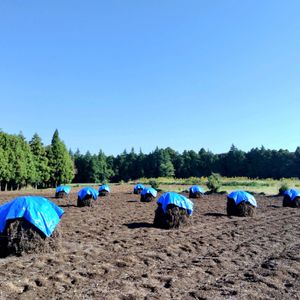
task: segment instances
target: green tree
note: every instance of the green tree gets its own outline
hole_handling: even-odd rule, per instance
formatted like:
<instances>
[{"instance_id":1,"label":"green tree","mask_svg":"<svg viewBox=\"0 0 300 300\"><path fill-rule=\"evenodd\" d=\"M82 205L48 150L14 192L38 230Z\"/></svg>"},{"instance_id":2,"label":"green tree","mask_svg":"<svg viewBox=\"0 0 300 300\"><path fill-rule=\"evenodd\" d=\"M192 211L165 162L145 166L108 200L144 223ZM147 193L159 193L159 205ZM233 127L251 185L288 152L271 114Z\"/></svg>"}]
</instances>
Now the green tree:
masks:
<instances>
[{"instance_id":1,"label":"green tree","mask_svg":"<svg viewBox=\"0 0 300 300\"><path fill-rule=\"evenodd\" d=\"M225 172L226 176L232 177L237 176L242 176L246 174L247 170L246 157L245 153L233 145L232 145L229 152L228 152L224 158L225 159L224 163L225 167Z\"/></svg>"},{"instance_id":2,"label":"green tree","mask_svg":"<svg viewBox=\"0 0 300 300\"><path fill-rule=\"evenodd\" d=\"M182 157L180 169L179 174L180 172L180 177L187 178L191 176L195 176L199 177L201 175L199 155L194 151L192 150L188 151L184 151L181 156Z\"/></svg>"},{"instance_id":3,"label":"green tree","mask_svg":"<svg viewBox=\"0 0 300 300\"><path fill-rule=\"evenodd\" d=\"M16 186L13 188L17 188L19 189L23 186L27 186L28 184L32 184L36 175L36 171L33 157L30 146L29 145L22 133L21 133L15 138L16 147L15 152L16 150L16 161L14 165L15 167L15 176L13 181L15 181Z\"/></svg>"},{"instance_id":4,"label":"green tree","mask_svg":"<svg viewBox=\"0 0 300 300\"><path fill-rule=\"evenodd\" d=\"M95 173L93 174L94 180L94 182L103 182L109 179L113 176L114 172L113 171L110 167L107 162L107 159L103 151L101 149L96 157L95 155Z\"/></svg>"},{"instance_id":5,"label":"green tree","mask_svg":"<svg viewBox=\"0 0 300 300\"><path fill-rule=\"evenodd\" d=\"M7 188L7 184L12 177L12 166L9 162L9 144L8 140L10 139L9 135L1 131L0 132L0 176L1 190L6 190Z\"/></svg>"},{"instance_id":6,"label":"green tree","mask_svg":"<svg viewBox=\"0 0 300 300\"><path fill-rule=\"evenodd\" d=\"M52 140L51 145L47 147L47 156L49 161L50 173L50 178L51 186L54 187L63 183L67 183L71 182L74 177L74 167L73 162L66 147L64 143L60 140L58 130L55 130Z\"/></svg>"},{"instance_id":7,"label":"green tree","mask_svg":"<svg viewBox=\"0 0 300 300\"><path fill-rule=\"evenodd\" d=\"M48 160L45 148L43 145L42 141L38 134L34 134L34 135L29 143L33 157L34 161L35 170L35 174L34 178L33 183L36 187L43 187L47 186L50 178L50 168L48 164Z\"/></svg>"},{"instance_id":8,"label":"green tree","mask_svg":"<svg viewBox=\"0 0 300 300\"><path fill-rule=\"evenodd\" d=\"M173 177L175 174L175 170L169 154L167 151L161 150L159 154L158 161L159 159L159 176L164 177Z\"/></svg>"},{"instance_id":9,"label":"green tree","mask_svg":"<svg viewBox=\"0 0 300 300\"><path fill-rule=\"evenodd\" d=\"M221 178L220 174L216 173L212 173L208 178L208 181L207 186L210 190L210 191L214 193L218 192L218 191L221 186Z\"/></svg>"}]
</instances>

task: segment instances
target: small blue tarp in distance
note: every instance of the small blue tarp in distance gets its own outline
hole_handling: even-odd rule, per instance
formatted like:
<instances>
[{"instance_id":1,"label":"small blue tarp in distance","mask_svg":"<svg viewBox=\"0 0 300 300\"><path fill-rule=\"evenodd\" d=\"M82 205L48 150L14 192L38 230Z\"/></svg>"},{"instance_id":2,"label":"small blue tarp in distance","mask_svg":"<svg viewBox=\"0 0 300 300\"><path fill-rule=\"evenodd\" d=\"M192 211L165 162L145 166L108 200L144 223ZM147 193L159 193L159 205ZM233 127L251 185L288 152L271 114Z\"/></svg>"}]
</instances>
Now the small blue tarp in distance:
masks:
<instances>
[{"instance_id":1,"label":"small blue tarp in distance","mask_svg":"<svg viewBox=\"0 0 300 300\"><path fill-rule=\"evenodd\" d=\"M69 194L71 190L71 187L67 186L61 186L63 185L59 186L56 188L56 193L62 192L66 192L64 193Z\"/></svg>"},{"instance_id":2,"label":"small blue tarp in distance","mask_svg":"<svg viewBox=\"0 0 300 300\"><path fill-rule=\"evenodd\" d=\"M290 201L295 201L293 200L297 197L300 197L300 192L298 190L294 189L289 189L285 191L284 194L285 195L290 196L288 197L292 200Z\"/></svg>"},{"instance_id":3,"label":"small blue tarp in distance","mask_svg":"<svg viewBox=\"0 0 300 300\"><path fill-rule=\"evenodd\" d=\"M22 197L18 197L0 206L0 232L5 231L6 221L19 218L23 218L32 224L44 233L49 238L60 221L60 219L64 213L63 209L62 209L52 202L45 198L37 196L24 196Z\"/></svg>"},{"instance_id":4,"label":"small blue tarp in distance","mask_svg":"<svg viewBox=\"0 0 300 300\"><path fill-rule=\"evenodd\" d=\"M203 194L204 193L204 189L201 187L196 185L192 185L194 186L190 187L190 192L194 193L198 193L198 192Z\"/></svg>"},{"instance_id":5,"label":"small blue tarp in distance","mask_svg":"<svg viewBox=\"0 0 300 300\"><path fill-rule=\"evenodd\" d=\"M98 192L94 189L90 187L86 187L82 189L78 192L78 196L81 200L82 199L87 195L91 195L94 200L96 200L98 196Z\"/></svg>"},{"instance_id":6,"label":"small blue tarp in distance","mask_svg":"<svg viewBox=\"0 0 300 300\"><path fill-rule=\"evenodd\" d=\"M99 192L103 191L104 190L108 192L110 192L110 187L108 185L104 184L105 185L101 185L99 188Z\"/></svg>"},{"instance_id":7,"label":"small blue tarp in distance","mask_svg":"<svg viewBox=\"0 0 300 300\"><path fill-rule=\"evenodd\" d=\"M233 199L234 200L236 205L244 201L250 203L252 206L257 207L257 203L254 197L254 196L249 193L244 191L241 191L237 190L239 191L234 191L229 194L228 194L227 198Z\"/></svg>"},{"instance_id":8,"label":"small blue tarp in distance","mask_svg":"<svg viewBox=\"0 0 300 300\"><path fill-rule=\"evenodd\" d=\"M170 204L172 204L181 208L185 209L189 215L192 215L193 211L193 202L184 196L174 192L167 192L160 196L160 197L157 202L157 203L162 205L162 208L165 213L166 213L167 206Z\"/></svg>"},{"instance_id":9,"label":"small blue tarp in distance","mask_svg":"<svg viewBox=\"0 0 300 300\"><path fill-rule=\"evenodd\" d=\"M143 184L139 183L135 185L134 190L142 189L143 190L145 188Z\"/></svg>"},{"instance_id":10,"label":"small blue tarp in distance","mask_svg":"<svg viewBox=\"0 0 300 300\"><path fill-rule=\"evenodd\" d=\"M141 193L141 195L151 194L154 198L155 197L157 196L157 191L153 188L149 187L151 188L147 188L147 187L143 189Z\"/></svg>"}]
</instances>

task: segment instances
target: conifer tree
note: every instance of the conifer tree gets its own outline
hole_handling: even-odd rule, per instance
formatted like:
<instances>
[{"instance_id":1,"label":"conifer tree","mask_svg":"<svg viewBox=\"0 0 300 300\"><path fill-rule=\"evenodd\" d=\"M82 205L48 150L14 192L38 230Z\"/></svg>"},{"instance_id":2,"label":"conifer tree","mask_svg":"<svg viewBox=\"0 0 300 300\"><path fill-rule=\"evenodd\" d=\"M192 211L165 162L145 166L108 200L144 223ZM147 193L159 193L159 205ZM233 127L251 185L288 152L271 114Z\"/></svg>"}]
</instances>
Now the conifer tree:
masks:
<instances>
[{"instance_id":1,"label":"conifer tree","mask_svg":"<svg viewBox=\"0 0 300 300\"><path fill-rule=\"evenodd\" d=\"M34 179L36 175L36 171L30 146L29 145L22 133L21 133L15 138L16 148L16 161L14 166L15 168L15 174L16 174L14 178L15 184L14 188L21 188L22 186L26 186L29 184L33 183Z\"/></svg>"},{"instance_id":2,"label":"conifer tree","mask_svg":"<svg viewBox=\"0 0 300 300\"><path fill-rule=\"evenodd\" d=\"M8 148L8 140L9 136L3 132L1 130L0 132L0 176L1 190L6 190L8 181L10 180L11 176L11 172L12 172L8 157L9 157Z\"/></svg>"},{"instance_id":3,"label":"conifer tree","mask_svg":"<svg viewBox=\"0 0 300 300\"><path fill-rule=\"evenodd\" d=\"M101 182L105 181L109 179L113 176L114 172L113 171L110 167L107 162L107 159L103 151L101 149L96 157L96 172L94 176L94 182Z\"/></svg>"},{"instance_id":4,"label":"conifer tree","mask_svg":"<svg viewBox=\"0 0 300 300\"><path fill-rule=\"evenodd\" d=\"M46 153L45 147L44 147L41 139L38 134L34 134L34 135L29 143L33 157L34 161L35 169L35 174L34 178L33 183L36 187L43 187L47 186L48 183L50 178L50 168L48 164L48 159Z\"/></svg>"},{"instance_id":5,"label":"conifer tree","mask_svg":"<svg viewBox=\"0 0 300 300\"><path fill-rule=\"evenodd\" d=\"M54 187L63 183L67 183L71 182L74 177L74 169L73 162L66 147L64 143L60 140L58 130L55 130L52 140L51 145L47 149L47 156L49 161L50 173L50 181L52 186Z\"/></svg>"}]
</instances>

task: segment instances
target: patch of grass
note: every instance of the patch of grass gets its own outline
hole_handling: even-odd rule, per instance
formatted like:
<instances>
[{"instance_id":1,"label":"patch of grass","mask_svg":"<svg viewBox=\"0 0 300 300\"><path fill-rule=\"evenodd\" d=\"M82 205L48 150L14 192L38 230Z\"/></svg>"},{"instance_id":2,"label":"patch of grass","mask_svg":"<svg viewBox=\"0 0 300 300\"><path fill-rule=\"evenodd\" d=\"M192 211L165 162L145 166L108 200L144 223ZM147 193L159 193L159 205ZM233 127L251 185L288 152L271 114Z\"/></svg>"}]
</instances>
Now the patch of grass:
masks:
<instances>
[{"instance_id":1,"label":"patch of grass","mask_svg":"<svg viewBox=\"0 0 300 300\"><path fill-rule=\"evenodd\" d=\"M274 195L278 194L278 191L283 182L287 183L289 187L300 187L300 182L298 178L293 178L277 180L271 179L253 179L245 177L235 177L231 178L225 177L221 177L221 184L219 190L230 192L234 190L245 190L256 193L260 193L262 192L269 195ZM208 190L207 184L209 179L206 177L177 178L169 177L163 177L161 178L142 178L136 181L134 181L130 184L136 184L138 181L144 184L149 185L151 180L156 180L160 186L163 191L171 191L180 192L188 189L192 185L198 185L202 186L206 190Z\"/></svg>"}]
</instances>

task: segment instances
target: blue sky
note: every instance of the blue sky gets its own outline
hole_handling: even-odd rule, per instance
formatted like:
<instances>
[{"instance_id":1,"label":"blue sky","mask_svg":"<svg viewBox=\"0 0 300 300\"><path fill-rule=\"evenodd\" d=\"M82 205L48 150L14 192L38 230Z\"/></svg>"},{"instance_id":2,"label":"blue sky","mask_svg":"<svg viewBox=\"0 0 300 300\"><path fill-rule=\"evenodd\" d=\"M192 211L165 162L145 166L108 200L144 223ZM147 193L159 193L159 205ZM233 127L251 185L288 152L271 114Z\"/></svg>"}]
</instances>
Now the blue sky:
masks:
<instances>
[{"instance_id":1,"label":"blue sky","mask_svg":"<svg viewBox=\"0 0 300 300\"><path fill-rule=\"evenodd\" d=\"M299 133L300 123L300 1L254 0L237 1L232 0L194 1L162 0L62 1L2 0L0 6L0 127L7 133L23 133L28 140L36 131L46 144L50 143L53 132L57 128L67 147L76 150L96 152L101 149L107 154L117 154L132 147L147 153L157 147L171 147L181 152L185 149L198 150L203 147L216 153L227 152L232 144L245 151L262 145L274 149L284 148L293 151L300 145Z\"/></svg>"}]
</instances>

